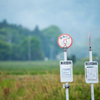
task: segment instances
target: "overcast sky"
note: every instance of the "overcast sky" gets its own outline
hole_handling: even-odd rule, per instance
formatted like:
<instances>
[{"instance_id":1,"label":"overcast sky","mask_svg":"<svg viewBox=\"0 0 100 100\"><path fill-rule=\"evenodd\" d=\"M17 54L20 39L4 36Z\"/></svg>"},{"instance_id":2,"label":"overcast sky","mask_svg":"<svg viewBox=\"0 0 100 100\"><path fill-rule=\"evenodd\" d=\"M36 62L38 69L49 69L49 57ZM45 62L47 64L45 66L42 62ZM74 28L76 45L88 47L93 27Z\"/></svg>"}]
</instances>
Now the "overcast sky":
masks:
<instances>
[{"instance_id":1,"label":"overcast sky","mask_svg":"<svg viewBox=\"0 0 100 100\"><path fill-rule=\"evenodd\" d=\"M81 36L85 34L89 34L89 32L93 33L94 34L93 36L100 34L100 0L0 0L0 22L5 19L6 19L8 23L20 25L21 23L21 25L30 29L34 29L37 24L39 27L39 29L43 29L51 25L56 25L60 28L63 33L76 34L76 35L81 34Z\"/></svg>"}]
</instances>

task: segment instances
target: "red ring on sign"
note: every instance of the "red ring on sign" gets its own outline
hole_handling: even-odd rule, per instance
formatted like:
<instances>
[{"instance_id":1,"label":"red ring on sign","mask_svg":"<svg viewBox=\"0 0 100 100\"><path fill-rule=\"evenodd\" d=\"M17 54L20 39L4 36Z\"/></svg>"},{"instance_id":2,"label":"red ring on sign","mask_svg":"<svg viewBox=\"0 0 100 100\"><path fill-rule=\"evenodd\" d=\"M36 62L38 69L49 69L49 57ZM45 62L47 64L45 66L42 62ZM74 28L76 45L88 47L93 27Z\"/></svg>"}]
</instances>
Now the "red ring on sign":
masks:
<instances>
[{"instance_id":1,"label":"red ring on sign","mask_svg":"<svg viewBox=\"0 0 100 100\"><path fill-rule=\"evenodd\" d=\"M64 35L66 35L70 37L71 39L71 44L66 48L68 48L72 45L73 41L72 37L68 34L62 34L58 37L57 42L59 46L59 47L63 48L59 43L59 38Z\"/></svg>"}]
</instances>

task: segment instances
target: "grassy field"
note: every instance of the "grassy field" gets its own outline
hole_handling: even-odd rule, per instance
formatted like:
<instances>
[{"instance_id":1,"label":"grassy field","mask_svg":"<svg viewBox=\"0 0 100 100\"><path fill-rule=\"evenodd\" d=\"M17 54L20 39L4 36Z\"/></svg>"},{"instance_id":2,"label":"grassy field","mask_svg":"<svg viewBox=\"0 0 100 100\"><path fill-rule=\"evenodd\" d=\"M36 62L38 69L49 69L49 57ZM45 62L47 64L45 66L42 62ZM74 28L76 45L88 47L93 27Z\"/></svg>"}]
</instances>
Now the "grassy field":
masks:
<instances>
[{"instance_id":1,"label":"grassy field","mask_svg":"<svg viewBox=\"0 0 100 100\"><path fill-rule=\"evenodd\" d=\"M41 61L31 62L30 64L27 62L20 62L10 61L8 62L0 62L0 100L65 100L65 89L63 89L63 83L60 82L59 67L59 61L51 61L45 62ZM90 84L86 84L85 82L84 69L84 61L78 61L80 62L76 62L73 67L74 78L73 82L69 83L70 84L69 93L69 99L72 100L91 100L91 90ZM94 83L94 88L95 100L100 100L100 83L96 83L95 85ZM99 70L100 72L100 68L99 66ZM100 77L99 75L99 79L100 81Z\"/></svg>"},{"instance_id":2,"label":"grassy field","mask_svg":"<svg viewBox=\"0 0 100 100\"><path fill-rule=\"evenodd\" d=\"M59 73L60 68L59 65L59 61L50 61L44 62L46 61L41 61L29 62L31 63L27 62L10 61L6 62L2 61L4 62L0 62L0 72L1 70L0 74L2 74L2 72L8 75L24 75L28 74L32 75L39 74L46 74L47 71L52 74L56 74L55 73L59 74L60 72ZM82 61L78 62L76 62L73 67L73 72L76 76L77 73L77 75L81 74L84 75L84 62Z\"/></svg>"},{"instance_id":3,"label":"grassy field","mask_svg":"<svg viewBox=\"0 0 100 100\"><path fill-rule=\"evenodd\" d=\"M48 71L53 74L53 72L55 72L59 73L59 62L57 61L51 61L47 62L41 61L29 62L31 63L27 62L12 62L14 61L10 62L11 61L7 62L0 62L0 69L2 72L7 74L7 75L11 74L12 75L24 75L28 74L32 75L39 74L46 74L47 70Z\"/></svg>"}]
</instances>

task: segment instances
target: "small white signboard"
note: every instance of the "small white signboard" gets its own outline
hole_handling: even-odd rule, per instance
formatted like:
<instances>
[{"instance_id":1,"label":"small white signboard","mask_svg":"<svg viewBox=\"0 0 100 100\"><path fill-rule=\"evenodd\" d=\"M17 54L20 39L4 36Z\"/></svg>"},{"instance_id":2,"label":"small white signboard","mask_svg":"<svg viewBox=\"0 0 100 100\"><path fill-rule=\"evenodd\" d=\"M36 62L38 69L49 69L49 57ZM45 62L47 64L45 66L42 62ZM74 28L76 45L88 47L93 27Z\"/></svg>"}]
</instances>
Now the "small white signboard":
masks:
<instances>
[{"instance_id":1,"label":"small white signboard","mask_svg":"<svg viewBox=\"0 0 100 100\"><path fill-rule=\"evenodd\" d=\"M85 79L86 83L98 83L98 62L97 61L93 61L91 62L85 62Z\"/></svg>"},{"instance_id":2,"label":"small white signboard","mask_svg":"<svg viewBox=\"0 0 100 100\"><path fill-rule=\"evenodd\" d=\"M63 34L59 36L57 42L60 48L61 46L61 48L66 47L68 48L72 45L73 41L73 40L71 36L67 34Z\"/></svg>"},{"instance_id":3,"label":"small white signboard","mask_svg":"<svg viewBox=\"0 0 100 100\"><path fill-rule=\"evenodd\" d=\"M71 60L66 60L68 61L60 61L60 76L61 82L72 82L73 80L73 64Z\"/></svg>"}]
</instances>

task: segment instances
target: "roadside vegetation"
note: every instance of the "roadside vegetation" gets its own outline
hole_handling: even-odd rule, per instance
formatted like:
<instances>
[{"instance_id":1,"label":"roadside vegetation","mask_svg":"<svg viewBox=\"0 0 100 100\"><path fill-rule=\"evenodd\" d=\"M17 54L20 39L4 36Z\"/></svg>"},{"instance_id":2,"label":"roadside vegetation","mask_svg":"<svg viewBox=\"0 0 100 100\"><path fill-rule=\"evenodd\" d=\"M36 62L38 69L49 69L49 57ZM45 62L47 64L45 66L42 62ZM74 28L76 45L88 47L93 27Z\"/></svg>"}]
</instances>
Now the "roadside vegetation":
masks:
<instances>
[{"instance_id":1,"label":"roadside vegetation","mask_svg":"<svg viewBox=\"0 0 100 100\"><path fill-rule=\"evenodd\" d=\"M66 95L65 94L65 89L63 89L63 83L60 82L59 61L50 61L46 62L42 61L30 62L13 62L7 61L9 62L0 62L0 100L65 100ZM72 100L90 100L91 98L91 89L90 84L86 84L85 82L84 69L84 61L79 61L75 63L73 67L73 71L74 75L73 82L69 83L70 84L69 93L69 99ZM94 84L94 88L95 100L100 100L100 82L96 84ZM99 79L100 81L100 77L99 75ZM100 71L100 68L99 69Z\"/></svg>"}]
</instances>

